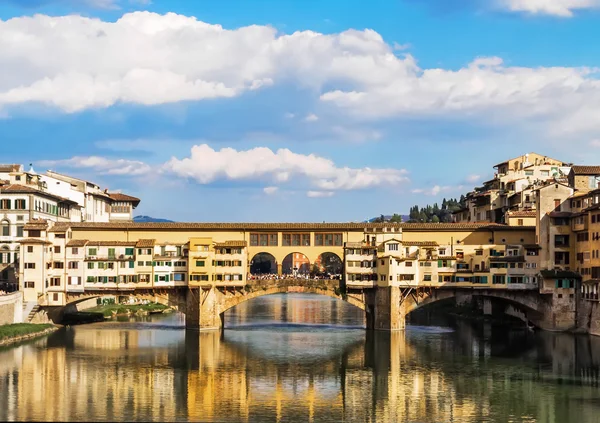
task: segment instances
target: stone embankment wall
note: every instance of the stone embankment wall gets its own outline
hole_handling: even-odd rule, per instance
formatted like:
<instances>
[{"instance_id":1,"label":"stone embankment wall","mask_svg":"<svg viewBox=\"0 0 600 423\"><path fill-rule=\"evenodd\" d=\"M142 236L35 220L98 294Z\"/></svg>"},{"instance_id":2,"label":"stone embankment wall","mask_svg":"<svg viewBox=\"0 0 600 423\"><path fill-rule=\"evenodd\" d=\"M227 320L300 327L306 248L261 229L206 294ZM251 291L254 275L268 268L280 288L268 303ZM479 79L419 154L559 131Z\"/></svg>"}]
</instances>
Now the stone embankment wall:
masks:
<instances>
[{"instance_id":1,"label":"stone embankment wall","mask_svg":"<svg viewBox=\"0 0 600 423\"><path fill-rule=\"evenodd\" d=\"M600 336L600 302L596 301L591 301L582 299L579 304L577 317L578 330L587 332L592 335Z\"/></svg>"},{"instance_id":2,"label":"stone embankment wall","mask_svg":"<svg viewBox=\"0 0 600 423\"><path fill-rule=\"evenodd\" d=\"M14 293L0 296L0 325L18 323L23 323L23 307L22 292L16 292Z\"/></svg>"}]
</instances>

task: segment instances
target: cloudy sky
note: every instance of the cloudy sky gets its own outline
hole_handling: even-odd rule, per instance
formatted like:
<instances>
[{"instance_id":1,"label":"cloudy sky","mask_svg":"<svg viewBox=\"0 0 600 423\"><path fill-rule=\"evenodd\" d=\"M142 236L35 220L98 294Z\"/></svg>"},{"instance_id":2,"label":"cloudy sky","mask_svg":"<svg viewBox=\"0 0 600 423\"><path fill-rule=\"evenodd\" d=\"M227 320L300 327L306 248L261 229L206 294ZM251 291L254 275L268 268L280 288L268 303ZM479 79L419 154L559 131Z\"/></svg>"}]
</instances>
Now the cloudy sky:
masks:
<instances>
[{"instance_id":1,"label":"cloudy sky","mask_svg":"<svg viewBox=\"0 0 600 423\"><path fill-rule=\"evenodd\" d=\"M143 198L138 213L184 221L358 221L384 213L406 213L412 204L425 204L460 195L493 175L493 164L533 151L579 164L600 164L600 0L250 0L0 0L0 141L2 162L33 163L37 171L51 169L83 178Z\"/></svg>"}]
</instances>

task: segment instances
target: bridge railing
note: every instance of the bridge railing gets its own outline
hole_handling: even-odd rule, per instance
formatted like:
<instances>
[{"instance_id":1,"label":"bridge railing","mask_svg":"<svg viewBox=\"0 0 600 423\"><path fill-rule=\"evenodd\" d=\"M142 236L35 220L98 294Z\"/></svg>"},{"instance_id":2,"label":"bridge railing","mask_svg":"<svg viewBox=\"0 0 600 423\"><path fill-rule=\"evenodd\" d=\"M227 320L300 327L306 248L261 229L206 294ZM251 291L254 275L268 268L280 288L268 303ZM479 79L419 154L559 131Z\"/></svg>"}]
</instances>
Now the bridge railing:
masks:
<instances>
[{"instance_id":1,"label":"bridge railing","mask_svg":"<svg viewBox=\"0 0 600 423\"><path fill-rule=\"evenodd\" d=\"M280 279L272 278L266 279L252 279L247 281L246 288L252 291L257 290L264 290L275 287L301 287L318 289L331 290L339 289L341 284L341 280L333 279L315 279L293 278L284 278Z\"/></svg>"}]
</instances>

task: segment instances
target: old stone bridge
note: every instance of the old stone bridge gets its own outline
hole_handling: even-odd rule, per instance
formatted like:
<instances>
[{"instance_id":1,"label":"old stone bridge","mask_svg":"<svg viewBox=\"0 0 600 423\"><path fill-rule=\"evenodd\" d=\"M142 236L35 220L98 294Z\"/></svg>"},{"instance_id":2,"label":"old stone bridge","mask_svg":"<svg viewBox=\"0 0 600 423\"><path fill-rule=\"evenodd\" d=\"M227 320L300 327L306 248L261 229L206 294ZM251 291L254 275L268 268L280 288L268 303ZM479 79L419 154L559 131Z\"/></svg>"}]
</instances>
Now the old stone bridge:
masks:
<instances>
[{"instance_id":1,"label":"old stone bridge","mask_svg":"<svg viewBox=\"0 0 600 423\"><path fill-rule=\"evenodd\" d=\"M209 285L202 287L187 287L128 291L118 290L101 290L78 293L69 293L67 300L69 304L64 310L81 301L103 295L134 296L139 299L146 299L173 307L186 314L186 328L204 330L219 329L223 327L225 312L243 302L262 296L279 293L312 293L326 296L344 301L366 312L367 329L388 330L404 330L406 316L416 309L441 301L469 302L475 298L480 298L485 312L489 314L493 308L514 316L543 329L552 330L563 330L571 328L571 324L556 316L561 312L553 307L551 300L540 294L537 289L521 290L457 287L450 283L441 287L430 287L426 286L410 287L394 286L366 288L346 287L342 281L336 280L289 278L275 279L251 280L243 287L222 287Z\"/></svg>"}]
</instances>

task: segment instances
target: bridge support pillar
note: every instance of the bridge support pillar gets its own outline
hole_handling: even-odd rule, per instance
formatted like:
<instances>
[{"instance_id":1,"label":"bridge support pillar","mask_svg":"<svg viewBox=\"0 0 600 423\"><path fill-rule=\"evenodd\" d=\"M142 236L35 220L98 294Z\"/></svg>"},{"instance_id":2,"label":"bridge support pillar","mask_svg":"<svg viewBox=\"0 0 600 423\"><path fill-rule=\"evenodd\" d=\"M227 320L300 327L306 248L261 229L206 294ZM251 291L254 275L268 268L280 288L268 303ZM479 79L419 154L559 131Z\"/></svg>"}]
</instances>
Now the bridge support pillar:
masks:
<instances>
[{"instance_id":1,"label":"bridge support pillar","mask_svg":"<svg viewBox=\"0 0 600 423\"><path fill-rule=\"evenodd\" d=\"M369 322L369 329L392 331L405 329L406 306L401 294L400 288L396 287L377 287L374 296L374 304L371 305L372 317Z\"/></svg>"},{"instance_id":2,"label":"bridge support pillar","mask_svg":"<svg viewBox=\"0 0 600 423\"><path fill-rule=\"evenodd\" d=\"M191 288L187 291L186 298L186 328L200 330L214 330L221 329L223 325L223 314L219 312L219 304L215 287L203 287L201 288Z\"/></svg>"},{"instance_id":3,"label":"bridge support pillar","mask_svg":"<svg viewBox=\"0 0 600 423\"><path fill-rule=\"evenodd\" d=\"M488 298L484 298L483 301L483 311L484 315L492 315L492 301Z\"/></svg>"}]
</instances>

